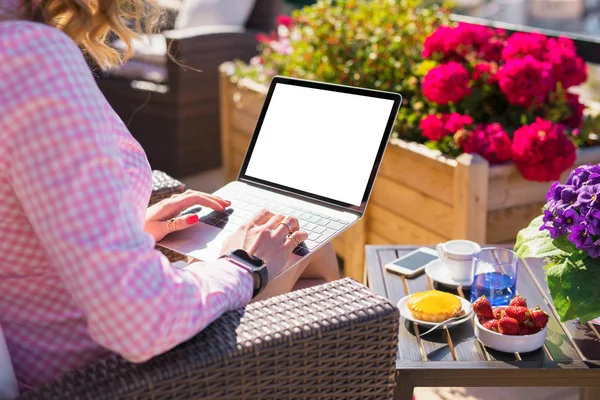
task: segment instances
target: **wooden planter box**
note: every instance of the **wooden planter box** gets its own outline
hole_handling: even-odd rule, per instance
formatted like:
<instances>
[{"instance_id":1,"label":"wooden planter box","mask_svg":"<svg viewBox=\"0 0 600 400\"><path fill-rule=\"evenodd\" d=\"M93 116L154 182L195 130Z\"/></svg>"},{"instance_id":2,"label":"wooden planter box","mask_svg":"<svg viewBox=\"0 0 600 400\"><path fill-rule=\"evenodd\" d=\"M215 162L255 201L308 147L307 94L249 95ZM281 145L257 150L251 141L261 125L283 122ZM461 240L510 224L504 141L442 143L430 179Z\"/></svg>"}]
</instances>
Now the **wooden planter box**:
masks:
<instances>
[{"instance_id":1,"label":"wooden planter box","mask_svg":"<svg viewBox=\"0 0 600 400\"><path fill-rule=\"evenodd\" d=\"M505 243L514 241L517 233L539 214L550 184L526 181L513 164L490 166L486 160L477 155L463 154L455 159L446 157L420 144L393 139L387 148L366 213L361 222L333 241L336 251L343 258L346 276L363 281L364 265L364 245L369 244L434 244L451 239L469 239L481 243ZM225 72L227 68L224 64L221 68L220 89L222 156L227 182L237 177L264 100L267 88L254 82L245 81L234 84ZM579 150L576 164L600 163L600 147ZM569 176L567 171L562 180Z\"/></svg>"}]
</instances>

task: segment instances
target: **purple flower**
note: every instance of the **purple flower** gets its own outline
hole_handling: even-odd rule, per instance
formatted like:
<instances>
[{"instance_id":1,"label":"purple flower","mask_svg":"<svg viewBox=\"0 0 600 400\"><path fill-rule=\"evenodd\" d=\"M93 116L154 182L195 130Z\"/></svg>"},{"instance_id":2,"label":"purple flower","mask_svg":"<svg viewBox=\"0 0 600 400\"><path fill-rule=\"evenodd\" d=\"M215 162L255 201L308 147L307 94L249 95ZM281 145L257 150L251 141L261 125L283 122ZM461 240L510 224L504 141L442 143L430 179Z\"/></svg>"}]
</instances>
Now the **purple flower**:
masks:
<instances>
[{"instance_id":1,"label":"purple flower","mask_svg":"<svg viewBox=\"0 0 600 400\"><path fill-rule=\"evenodd\" d=\"M560 193L560 200L565 204L569 205L573 205L577 199L578 195L574 187L570 186L563 186L563 188L561 192Z\"/></svg>"},{"instance_id":2,"label":"purple flower","mask_svg":"<svg viewBox=\"0 0 600 400\"><path fill-rule=\"evenodd\" d=\"M581 166L572 171L569 177L566 182L566 185L570 185L575 187L576 189L582 186L586 181L587 183L590 173L589 166Z\"/></svg>"},{"instance_id":3,"label":"purple flower","mask_svg":"<svg viewBox=\"0 0 600 400\"><path fill-rule=\"evenodd\" d=\"M592 234L596 236L600 236L600 210L597 210L593 209L587 214L586 219L589 225L589 230Z\"/></svg>"},{"instance_id":4,"label":"purple flower","mask_svg":"<svg viewBox=\"0 0 600 400\"><path fill-rule=\"evenodd\" d=\"M560 210L557 211L557 215L554 221L553 226L560 234L564 234L569 232L573 226L577 223L579 218L579 214L575 210L571 209L567 209L566 211Z\"/></svg>"},{"instance_id":5,"label":"purple flower","mask_svg":"<svg viewBox=\"0 0 600 400\"><path fill-rule=\"evenodd\" d=\"M564 186L559 183L561 182L555 181L551 186L547 194L546 199L548 201L552 200L550 199L556 200L560 200L561 198L561 193L564 187Z\"/></svg>"},{"instance_id":6,"label":"purple flower","mask_svg":"<svg viewBox=\"0 0 600 400\"><path fill-rule=\"evenodd\" d=\"M591 172L588 179L587 184L590 185L595 185L600 184L600 173L595 172Z\"/></svg>"},{"instance_id":7,"label":"purple flower","mask_svg":"<svg viewBox=\"0 0 600 400\"><path fill-rule=\"evenodd\" d=\"M582 215L587 213L588 209L600 209L600 185L595 185L591 186L585 186L581 188L578 192L578 196L577 201L572 205L575 207L579 207Z\"/></svg>"},{"instance_id":8,"label":"purple flower","mask_svg":"<svg viewBox=\"0 0 600 400\"><path fill-rule=\"evenodd\" d=\"M559 236L560 236L560 234L559 230L555 228L554 223L556 218L554 212L553 212L549 210L544 210L543 218L543 222L544 222L540 228L540 230L547 230L553 239Z\"/></svg>"},{"instance_id":9,"label":"purple flower","mask_svg":"<svg viewBox=\"0 0 600 400\"><path fill-rule=\"evenodd\" d=\"M600 239L593 242L590 246L585 248L586 252L593 258L598 258L600 255Z\"/></svg>"},{"instance_id":10,"label":"purple flower","mask_svg":"<svg viewBox=\"0 0 600 400\"><path fill-rule=\"evenodd\" d=\"M583 218L579 218L577 225L572 226L571 232L568 236L569 241L571 241L577 248L581 250L592 245L593 241L589 234L587 222Z\"/></svg>"}]
</instances>

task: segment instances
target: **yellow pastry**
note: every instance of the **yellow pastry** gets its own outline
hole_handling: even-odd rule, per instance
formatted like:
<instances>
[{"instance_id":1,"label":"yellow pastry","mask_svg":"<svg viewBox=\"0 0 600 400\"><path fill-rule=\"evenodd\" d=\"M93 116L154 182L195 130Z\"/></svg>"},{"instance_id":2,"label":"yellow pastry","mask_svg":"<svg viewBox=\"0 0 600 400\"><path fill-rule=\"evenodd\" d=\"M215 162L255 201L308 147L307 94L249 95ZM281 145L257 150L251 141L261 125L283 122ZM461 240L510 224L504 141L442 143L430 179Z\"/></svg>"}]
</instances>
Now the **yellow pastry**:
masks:
<instances>
[{"instance_id":1,"label":"yellow pastry","mask_svg":"<svg viewBox=\"0 0 600 400\"><path fill-rule=\"evenodd\" d=\"M442 322L457 315L461 311L462 307L460 299L456 296L452 294L435 290L415 293L409 298L408 307L413 317L420 320L430 322Z\"/></svg>"}]
</instances>

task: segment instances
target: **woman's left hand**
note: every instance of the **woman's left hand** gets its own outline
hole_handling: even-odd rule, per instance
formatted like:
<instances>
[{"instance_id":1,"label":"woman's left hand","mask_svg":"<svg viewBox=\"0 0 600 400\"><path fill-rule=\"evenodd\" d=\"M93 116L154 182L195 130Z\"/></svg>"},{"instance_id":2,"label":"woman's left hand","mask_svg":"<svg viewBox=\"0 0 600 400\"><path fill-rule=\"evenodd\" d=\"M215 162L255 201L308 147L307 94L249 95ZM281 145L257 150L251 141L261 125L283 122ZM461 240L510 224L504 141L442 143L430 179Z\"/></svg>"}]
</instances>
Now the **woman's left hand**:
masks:
<instances>
[{"instance_id":1,"label":"woman's left hand","mask_svg":"<svg viewBox=\"0 0 600 400\"><path fill-rule=\"evenodd\" d=\"M176 231L185 229L194 225L198 222L198 214L192 214L179 217L176 216L186 209L196 205L205 206L217 211L222 211L232 203L213 195L191 190L187 190L186 192L174 195L151 206L147 209L144 230L152 235L157 242L164 238L167 234Z\"/></svg>"}]
</instances>

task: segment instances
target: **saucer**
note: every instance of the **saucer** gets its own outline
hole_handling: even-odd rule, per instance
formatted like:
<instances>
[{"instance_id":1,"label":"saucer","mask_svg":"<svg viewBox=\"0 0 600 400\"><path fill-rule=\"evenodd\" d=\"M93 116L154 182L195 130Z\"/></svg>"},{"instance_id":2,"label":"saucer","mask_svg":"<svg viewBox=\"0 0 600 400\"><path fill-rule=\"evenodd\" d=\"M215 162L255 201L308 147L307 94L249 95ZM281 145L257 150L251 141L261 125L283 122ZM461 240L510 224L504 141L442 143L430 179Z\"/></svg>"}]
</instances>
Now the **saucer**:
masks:
<instances>
[{"instance_id":1,"label":"saucer","mask_svg":"<svg viewBox=\"0 0 600 400\"><path fill-rule=\"evenodd\" d=\"M439 322L432 322L424 321L414 318L408 307L408 302L411 295L408 295L398 301L397 306L400 312L401 316L410 321L416 323L421 326L428 327L432 327L439 324ZM466 313L462 318L445 323L440 325L437 329L442 329L447 327L451 327L462 323L470 319L472 312L472 307L470 301L466 299L456 296L460 299L462 306L462 310Z\"/></svg>"},{"instance_id":2,"label":"saucer","mask_svg":"<svg viewBox=\"0 0 600 400\"><path fill-rule=\"evenodd\" d=\"M440 259L436 259L426 265L425 270L426 275L430 277L434 281L447 286L456 288L459 287L470 287L472 282L471 279L459 281L453 279L450 275L447 267L444 262Z\"/></svg>"}]
</instances>

